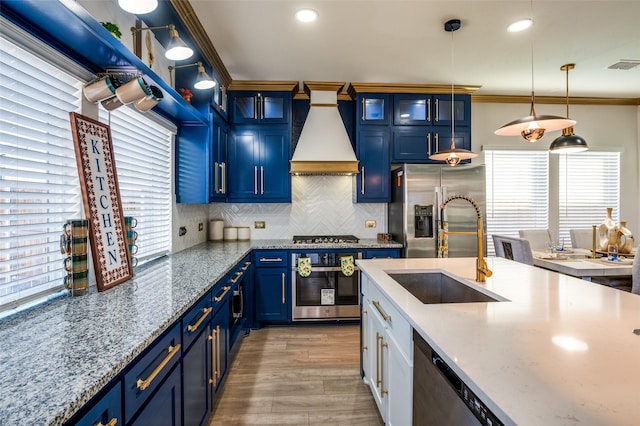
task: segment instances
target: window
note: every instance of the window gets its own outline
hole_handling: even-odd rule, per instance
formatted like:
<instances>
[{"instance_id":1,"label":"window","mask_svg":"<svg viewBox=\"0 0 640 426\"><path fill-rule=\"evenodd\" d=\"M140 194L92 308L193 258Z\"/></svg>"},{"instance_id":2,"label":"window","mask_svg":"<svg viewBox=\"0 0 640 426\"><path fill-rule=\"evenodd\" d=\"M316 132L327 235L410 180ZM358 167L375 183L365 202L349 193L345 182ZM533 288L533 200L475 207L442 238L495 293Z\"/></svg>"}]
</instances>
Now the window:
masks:
<instances>
[{"instance_id":1,"label":"window","mask_svg":"<svg viewBox=\"0 0 640 426\"><path fill-rule=\"evenodd\" d=\"M80 218L82 199L80 195L74 149L69 121L69 111L80 111L82 81L15 44L4 31L0 41L0 299L0 310L10 308L26 301L56 292L62 288L63 271L59 242L63 222L71 218ZM3 21L4 30L10 27Z\"/></svg>"},{"instance_id":2,"label":"window","mask_svg":"<svg viewBox=\"0 0 640 426\"><path fill-rule=\"evenodd\" d=\"M487 251L488 255L494 255L495 251L492 243L491 235L495 234L518 237L520 229L547 229L549 225L549 214L548 210L549 200L549 160L547 151L510 151L488 150L485 152L487 196L487 234L488 238Z\"/></svg>"},{"instance_id":3,"label":"window","mask_svg":"<svg viewBox=\"0 0 640 426\"><path fill-rule=\"evenodd\" d=\"M559 159L559 235L566 242L570 241L569 229L592 229L592 225L600 225L606 216L606 207L613 208L612 218L618 223L620 199L620 152L608 152L588 151L583 153L567 154L560 154Z\"/></svg>"},{"instance_id":4,"label":"window","mask_svg":"<svg viewBox=\"0 0 640 426\"><path fill-rule=\"evenodd\" d=\"M110 125L121 200L125 216L134 216L139 224L135 229L139 236L137 241L138 251L135 255L140 261L168 253L170 249L171 195L171 144L173 137L172 124L168 123L151 113L143 114L130 107L121 107L109 113L100 108L100 121Z\"/></svg>"}]
</instances>

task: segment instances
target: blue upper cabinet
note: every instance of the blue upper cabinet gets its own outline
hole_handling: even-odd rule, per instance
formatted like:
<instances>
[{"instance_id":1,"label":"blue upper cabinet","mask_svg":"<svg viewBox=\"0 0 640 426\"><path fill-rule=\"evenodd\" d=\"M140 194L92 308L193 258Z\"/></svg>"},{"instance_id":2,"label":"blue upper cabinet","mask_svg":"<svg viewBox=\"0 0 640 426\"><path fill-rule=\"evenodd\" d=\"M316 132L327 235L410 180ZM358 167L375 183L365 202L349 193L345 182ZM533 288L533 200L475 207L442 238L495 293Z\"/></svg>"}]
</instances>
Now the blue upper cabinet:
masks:
<instances>
[{"instance_id":1,"label":"blue upper cabinet","mask_svg":"<svg viewBox=\"0 0 640 426\"><path fill-rule=\"evenodd\" d=\"M470 100L470 95L454 95L453 102L453 111L451 95L407 94L397 94L393 96L394 105L393 109L394 125L408 126L415 125L452 126L452 111L455 118L455 126L470 126L470 117L471 113Z\"/></svg>"},{"instance_id":2,"label":"blue upper cabinet","mask_svg":"<svg viewBox=\"0 0 640 426\"><path fill-rule=\"evenodd\" d=\"M176 202L181 203L208 203L210 195L209 182L207 178L210 174L210 165L209 161L211 145L211 127L203 125L191 126L186 125L180 127L177 133L175 143L175 180Z\"/></svg>"},{"instance_id":3,"label":"blue upper cabinet","mask_svg":"<svg viewBox=\"0 0 640 426\"><path fill-rule=\"evenodd\" d=\"M235 124L285 124L291 121L291 92L230 92L230 104L231 122Z\"/></svg>"},{"instance_id":4,"label":"blue upper cabinet","mask_svg":"<svg viewBox=\"0 0 640 426\"><path fill-rule=\"evenodd\" d=\"M291 180L289 172L289 161L291 157L291 132L289 126L281 125L277 126L234 126L229 141L229 176L228 202L263 202L267 203L280 202L291 202Z\"/></svg>"},{"instance_id":5,"label":"blue upper cabinet","mask_svg":"<svg viewBox=\"0 0 640 426\"><path fill-rule=\"evenodd\" d=\"M209 185L210 191L209 198L211 202L225 202L227 195L227 162L228 139L229 131L227 123L214 110L211 114L211 157L209 165L211 171L209 175Z\"/></svg>"},{"instance_id":6,"label":"blue upper cabinet","mask_svg":"<svg viewBox=\"0 0 640 426\"><path fill-rule=\"evenodd\" d=\"M379 127L362 128L358 131L357 138L357 158L359 159L360 173L355 176L356 182L356 201L360 203L364 202L383 203L390 201L390 191L391 187L390 178L389 137L389 129L385 126L377 126Z\"/></svg>"},{"instance_id":7,"label":"blue upper cabinet","mask_svg":"<svg viewBox=\"0 0 640 426\"><path fill-rule=\"evenodd\" d=\"M366 93L364 94L358 94L356 102L357 102L356 112L359 125L388 125L390 121L390 113L391 107L390 96L386 94L376 94Z\"/></svg>"}]
</instances>

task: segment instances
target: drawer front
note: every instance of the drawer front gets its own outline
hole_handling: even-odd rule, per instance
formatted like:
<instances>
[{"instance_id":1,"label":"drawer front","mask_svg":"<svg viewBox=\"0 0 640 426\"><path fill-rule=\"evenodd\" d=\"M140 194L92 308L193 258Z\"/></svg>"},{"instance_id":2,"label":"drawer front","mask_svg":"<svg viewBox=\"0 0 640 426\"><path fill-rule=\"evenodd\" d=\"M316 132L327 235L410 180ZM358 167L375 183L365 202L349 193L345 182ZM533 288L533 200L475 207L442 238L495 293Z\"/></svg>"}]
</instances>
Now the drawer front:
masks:
<instances>
[{"instance_id":1,"label":"drawer front","mask_svg":"<svg viewBox=\"0 0 640 426\"><path fill-rule=\"evenodd\" d=\"M254 256L255 262L256 267L287 267L287 251L269 250L260 250L254 252Z\"/></svg>"},{"instance_id":2,"label":"drawer front","mask_svg":"<svg viewBox=\"0 0 640 426\"><path fill-rule=\"evenodd\" d=\"M374 249L370 250L366 250L363 256L367 259L374 259L395 258L399 258L400 249Z\"/></svg>"},{"instance_id":3,"label":"drawer front","mask_svg":"<svg viewBox=\"0 0 640 426\"><path fill-rule=\"evenodd\" d=\"M74 423L74 426L95 426L99 424L107 425L108 424L123 424L122 407L121 396L122 392L121 387L121 382L117 381L112 387L78 422Z\"/></svg>"},{"instance_id":4,"label":"drawer front","mask_svg":"<svg viewBox=\"0 0 640 426\"><path fill-rule=\"evenodd\" d=\"M124 377L125 409L125 423L128 423L131 418L147 399L151 396L162 381L171 370L173 366L177 364L181 356L181 334L180 323L177 323L169 332L150 345L150 349L139 359L133 363L131 367Z\"/></svg>"},{"instance_id":5,"label":"drawer front","mask_svg":"<svg viewBox=\"0 0 640 426\"><path fill-rule=\"evenodd\" d=\"M186 313L182 319L182 339L183 349L186 351L194 340L198 337L199 333L206 328L207 323L211 320L213 309L211 305L211 298L206 296Z\"/></svg>"},{"instance_id":6,"label":"drawer front","mask_svg":"<svg viewBox=\"0 0 640 426\"><path fill-rule=\"evenodd\" d=\"M217 284L212 291L212 301L213 315L216 315L217 313L227 300L231 298L234 285L231 281L231 277L234 275L228 275Z\"/></svg>"},{"instance_id":7,"label":"drawer front","mask_svg":"<svg viewBox=\"0 0 640 426\"><path fill-rule=\"evenodd\" d=\"M375 283L370 280L368 289L370 297L372 315L378 316L384 323L390 337L394 339L403 354L407 360L412 360L412 329L409 323L400 312L381 291Z\"/></svg>"}]
</instances>

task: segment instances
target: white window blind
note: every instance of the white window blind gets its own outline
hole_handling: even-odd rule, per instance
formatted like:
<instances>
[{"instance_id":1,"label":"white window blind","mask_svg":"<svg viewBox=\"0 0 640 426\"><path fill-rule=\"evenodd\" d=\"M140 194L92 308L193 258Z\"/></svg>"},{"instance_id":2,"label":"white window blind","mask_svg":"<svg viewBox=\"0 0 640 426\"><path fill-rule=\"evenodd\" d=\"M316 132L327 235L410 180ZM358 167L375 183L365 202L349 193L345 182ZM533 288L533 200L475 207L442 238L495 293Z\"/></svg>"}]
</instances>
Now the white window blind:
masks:
<instances>
[{"instance_id":1,"label":"white window blind","mask_svg":"<svg viewBox=\"0 0 640 426\"><path fill-rule=\"evenodd\" d=\"M487 197L487 215L488 255L495 255L491 236L494 234L518 237L520 229L548 229L549 215L548 209L549 201L549 160L547 151L515 151L485 150Z\"/></svg>"},{"instance_id":2,"label":"white window blind","mask_svg":"<svg viewBox=\"0 0 640 426\"><path fill-rule=\"evenodd\" d=\"M63 272L59 241L63 223L68 219L81 217L81 199L69 118L69 111L80 111L82 82L10 41L3 35L0 39L0 275L0 310L4 310L62 288Z\"/></svg>"},{"instance_id":3,"label":"white window blind","mask_svg":"<svg viewBox=\"0 0 640 426\"><path fill-rule=\"evenodd\" d=\"M619 224L620 188L620 152L608 152L588 151L583 153L561 154L559 158L559 227L560 235L566 243L570 241L569 229L592 229L592 225L598 225L604 221L607 206L613 208L612 216L615 222Z\"/></svg>"},{"instance_id":4,"label":"white window blind","mask_svg":"<svg viewBox=\"0 0 640 426\"><path fill-rule=\"evenodd\" d=\"M136 258L140 261L168 253L170 249L171 209L171 148L173 137L171 125L162 123L160 118L150 113L143 114L130 107L121 107L110 113L100 108L100 121L110 125L121 200L125 216L134 216L138 223L135 230L138 234Z\"/></svg>"}]
</instances>

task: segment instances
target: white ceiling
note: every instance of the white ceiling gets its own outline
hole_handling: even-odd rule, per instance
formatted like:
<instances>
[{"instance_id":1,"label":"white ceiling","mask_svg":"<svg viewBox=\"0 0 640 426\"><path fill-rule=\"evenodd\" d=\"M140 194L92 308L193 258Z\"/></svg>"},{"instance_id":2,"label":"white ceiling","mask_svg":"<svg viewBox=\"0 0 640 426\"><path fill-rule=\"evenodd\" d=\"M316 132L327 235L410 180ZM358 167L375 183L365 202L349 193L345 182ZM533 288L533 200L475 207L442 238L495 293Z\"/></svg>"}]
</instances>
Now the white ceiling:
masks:
<instances>
[{"instance_id":1,"label":"white ceiling","mask_svg":"<svg viewBox=\"0 0 640 426\"><path fill-rule=\"evenodd\" d=\"M569 73L570 96L623 97L640 98L640 66L626 71L607 68L622 59L640 60L640 0L538 0L534 1L434 0L189 0L194 10L234 80L278 80L437 84L479 85L478 94L526 95L531 93L532 75L536 95L565 96L565 74L559 67L566 63L576 63L576 68ZM295 22L294 14L300 7L310 7L319 12L319 19L310 25ZM535 22L532 28L524 32L512 34L505 31L508 23L532 16ZM462 28L451 35L443 30L444 22L453 18L462 20Z\"/></svg>"}]
</instances>

